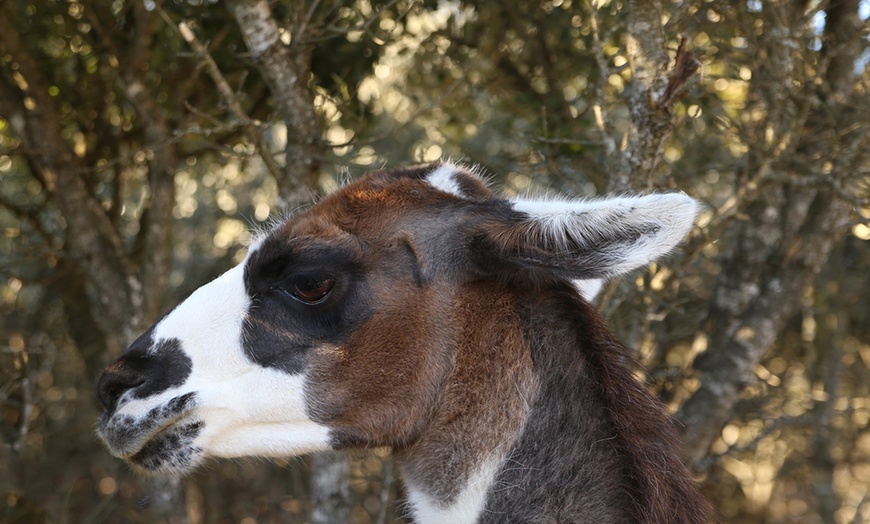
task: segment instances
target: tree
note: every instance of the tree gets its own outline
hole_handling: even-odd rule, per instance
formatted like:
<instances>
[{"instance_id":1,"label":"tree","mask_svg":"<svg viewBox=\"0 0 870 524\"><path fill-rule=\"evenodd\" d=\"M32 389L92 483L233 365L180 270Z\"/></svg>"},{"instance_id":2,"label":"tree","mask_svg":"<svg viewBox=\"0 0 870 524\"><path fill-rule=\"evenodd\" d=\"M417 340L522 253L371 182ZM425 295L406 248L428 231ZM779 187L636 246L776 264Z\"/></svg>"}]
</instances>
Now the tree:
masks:
<instances>
[{"instance_id":1,"label":"tree","mask_svg":"<svg viewBox=\"0 0 870 524\"><path fill-rule=\"evenodd\" d=\"M870 410L867 288L870 142L867 3L860 0L688 3L656 1L444 2L350 0L268 3L262 0L13 2L0 2L0 278L0 391L4 505L0 514L111 521L168 513L170 519L197 521L246 516L268 521L311 513L310 494L320 484L339 488L315 493L326 520L385 521L397 513L389 463L379 454L343 460L314 459L314 479L297 464L269 465L228 464L143 498L143 485L103 453L91 437L90 422L97 414L89 392L102 366L185 294L240 259L247 222L299 207L346 175L385 163L396 165L448 155L482 164L498 174L508 192L553 190L571 194L663 188L685 190L708 205L684 251L633 280L610 283L597 304L623 338L638 348L653 388L672 406L683 430L687 453L727 522L806 517L828 522L858 521L870 508L855 487L866 461ZM64 488L43 505L37 503L52 485ZM330 470L351 483L317 479ZM161 509L161 495L176 494Z\"/></svg>"}]
</instances>

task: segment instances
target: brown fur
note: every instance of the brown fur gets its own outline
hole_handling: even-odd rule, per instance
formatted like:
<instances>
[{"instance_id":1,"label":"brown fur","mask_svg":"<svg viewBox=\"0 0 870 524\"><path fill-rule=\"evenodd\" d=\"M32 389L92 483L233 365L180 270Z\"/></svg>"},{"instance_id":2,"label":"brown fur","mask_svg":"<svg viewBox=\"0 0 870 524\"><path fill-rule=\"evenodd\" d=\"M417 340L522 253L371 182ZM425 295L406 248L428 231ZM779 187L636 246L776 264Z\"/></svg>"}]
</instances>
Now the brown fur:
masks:
<instances>
[{"instance_id":1,"label":"brown fur","mask_svg":"<svg viewBox=\"0 0 870 524\"><path fill-rule=\"evenodd\" d=\"M472 469L496 450L508 451L523 426L530 402L537 397L537 383L527 345L516 314L513 297L505 290L483 281L464 288L455 298L450 321L456 327L451 372L441 392L437 407L424 434L410 445L396 450L405 477L416 486L428 486L435 497L449 503L463 486Z\"/></svg>"},{"instance_id":2,"label":"brown fur","mask_svg":"<svg viewBox=\"0 0 870 524\"><path fill-rule=\"evenodd\" d=\"M372 175L333 194L299 220L289 222L282 233L289 238L351 235L360 243L375 314L340 346L321 348L309 357L309 398L315 418L333 428L336 446L392 446L407 479L447 505L459 493L472 470L495 451L509 452L510 467L502 471L497 482L508 487L492 493L482 520L565 522L580 520L651 522L706 522L706 505L680 460L673 430L662 406L632 376L633 361L593 312L562 279L577 274L577 266L591 267L583 276L595 276L596 260L578 249L554 256L541 231L525 225L473 175L458 177L460 189L470 197L464 204L421 181L427 170L402 170ZM533 435L556 442L530 442L523 435Z\"/></svg>"}]
</instances>

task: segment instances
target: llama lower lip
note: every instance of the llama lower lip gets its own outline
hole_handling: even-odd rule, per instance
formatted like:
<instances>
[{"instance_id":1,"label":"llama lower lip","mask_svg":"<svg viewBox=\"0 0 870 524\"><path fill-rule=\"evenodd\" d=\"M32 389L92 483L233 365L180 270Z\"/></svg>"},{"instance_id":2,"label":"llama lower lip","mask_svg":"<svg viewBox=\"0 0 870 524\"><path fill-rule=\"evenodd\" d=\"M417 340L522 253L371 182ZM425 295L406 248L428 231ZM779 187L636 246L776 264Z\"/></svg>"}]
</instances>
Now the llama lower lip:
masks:
<instances>
[{"instance_id":1,"label":"llama lower lip","mask_svg":"<svg viewBox=\"0 0 870 524\"><path fill-rule=\"evenodd\" d=\"M152 408L143 415L137 416L120 412L104 414L99 423L98 434L108 446L113 455L130 461L144 451L153 452L155 443L162 442L173 443L172 435L178 434L181 438L190 433L191 427L202 423L190 417L196 404L196 394L192 392L171 399L167 402ZM197 434L201 428L196 430Z\"/></svg>"},{"instance_id":2,"label":"llama lower lip","mask_svg":"<svg viewBox=\"0 0 870 524\"><path fill-rule=\"evenodd\" d=\"M191 469L195 464L195 459L203 450L193 443L204 427L204 421L193 419L174 423L162 429L148 439L140 449L125 459L133 465L148 471L175 471Z\"/></svg>"}]
</instances>

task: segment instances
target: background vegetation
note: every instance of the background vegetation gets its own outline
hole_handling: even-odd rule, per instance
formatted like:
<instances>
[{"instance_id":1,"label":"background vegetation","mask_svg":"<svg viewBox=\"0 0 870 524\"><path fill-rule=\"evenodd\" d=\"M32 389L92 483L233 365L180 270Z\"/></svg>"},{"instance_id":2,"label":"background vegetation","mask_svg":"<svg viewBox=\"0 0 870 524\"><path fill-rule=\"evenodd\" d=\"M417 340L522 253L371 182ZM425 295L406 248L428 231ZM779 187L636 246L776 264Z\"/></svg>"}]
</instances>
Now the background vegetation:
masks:
<instances>
[{"instance_id":1,"label":"background vegetation","mask_svg":"<svg viewBox=\"0 0 870 524\"><path fill-rule=\"evenodd\" d=\"M173 304L241 259L249 229L371 169L448 157L482 165L508 193L551 192L574 196L656 188L684 190L707 205L684 249L664 263L607 287L598 304L622 339L638 349L650 385L670 405L681 425L687 455L724 522L870 522L870 187L870 52L868 48L870 5L862 0L735 1L605 0L500 1L262 0L0 0L0 522L397 522L404 512L391 461L383 451L269 462L219 461L187 479L165 482L139 479L102 449L92 432L99 409L92 390L101 368Z\"/></svg>"}]
</instances>

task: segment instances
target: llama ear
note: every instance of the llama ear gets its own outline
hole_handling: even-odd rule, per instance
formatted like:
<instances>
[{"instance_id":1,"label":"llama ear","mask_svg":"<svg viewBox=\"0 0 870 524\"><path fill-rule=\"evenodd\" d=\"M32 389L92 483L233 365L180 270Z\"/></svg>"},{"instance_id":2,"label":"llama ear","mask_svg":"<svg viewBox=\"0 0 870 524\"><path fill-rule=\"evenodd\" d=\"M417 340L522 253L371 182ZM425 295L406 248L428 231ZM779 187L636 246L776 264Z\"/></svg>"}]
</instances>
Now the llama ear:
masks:
<instances>
[{"instance_id":1,"label":"llama ear","mask_svg":"<svg viewBox=\"0 0 870 524\"><path fill-rule=\"evenodd\" d=\"M520 268L544 270L569 279L604 279L631 271L665 255L677 245L690 229L699 209L698 204L685 194L660 194L646 196L622 197L585 201L551 201L515 200L510 202L511 212L482 223L484 230L478 237L485 244L484 251L497 259L496 265Z\"/></svg>"}]
</instances>

